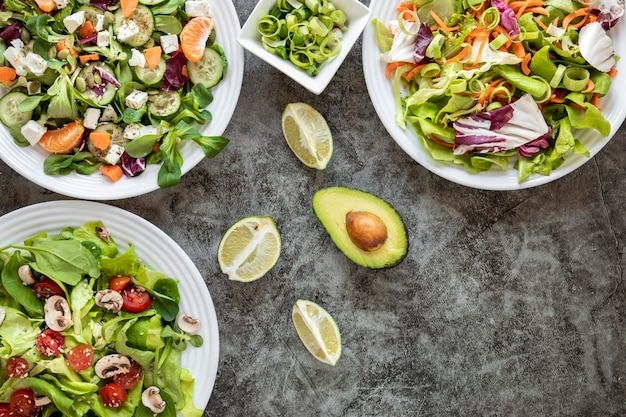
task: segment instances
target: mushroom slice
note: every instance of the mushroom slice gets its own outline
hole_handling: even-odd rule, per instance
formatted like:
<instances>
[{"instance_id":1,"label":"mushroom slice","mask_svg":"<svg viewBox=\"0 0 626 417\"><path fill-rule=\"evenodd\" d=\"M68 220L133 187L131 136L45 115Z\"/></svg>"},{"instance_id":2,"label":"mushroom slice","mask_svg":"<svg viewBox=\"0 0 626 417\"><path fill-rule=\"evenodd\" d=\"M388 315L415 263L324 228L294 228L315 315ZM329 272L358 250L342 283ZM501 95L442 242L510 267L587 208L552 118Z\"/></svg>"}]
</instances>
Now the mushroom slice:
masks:
<instances>
[{"instance_id":1,"label":"mushroom slice","mask_svg":"<svg viewBox=\"0 0 626 417\"><path fill-rule=\"evenodd\" d=\"M43 406L51 403L51 400L48 396L44 395L36 395L35 398L35 404L37 407L41 407Z\"/></svg>"},{"instance_id":2,"label":"mushroom slice","mask_svg":"<svg viewBox=\"0 0 626 417\"><path fill-rule=\"evenodd\" d=\"M4 308L0 306L0 325L2 324L6 315L6 312Z\"/></svg>"},{"instance_id":3,"label":"mushroom slice","mask_svg":"<svg viewBox=\"0 0 626 417\"><path fill-rule=\"evenodd\" d=\"M166 409L166 404L160 395L160 391L158 387L154 386L150 386L143 391L142 396L142 404L156 414L162 413Z\"/></svg>"},{"instance_id":4,"label":"mushroom slice","mask_svg":"<svg viewBox=\"0 0 626 417\"><path fill-rule=\"evenodd\" d=\"M46 300L44 307L44 318L47 325L50 329L57 331L62 331L73 325L73 321L71 319L71 311L68 303L66 299L57 295L53 295Z\"/></svg>"},{"instance_id":5,"label":"mushroom slice","mask_svg":"<svg viewBox=\"0 0 626 417\"><path fill-rule=\"evenodd\" d=\"M100 226L96 226L95 229L96 235L102 240L106 243L110 243L111 239L111 236L110 232L106 229Z\"/></svg>"},{"instance_id":6,"label":"mushroom slice","mask_svg":"<svg viewBox=\"0 0 626 417\"><path fill-rule=\"evenodd\" d=\"M123 355L117 354L109 354L98 360L95 365L95 372L98 377L102 379L112 378L115 375L127 373L130 369L131 365L129 358Z\"/></svg>"},{"instance_id":7,"label":"mushroom slice","mask_svg":"<svg viewBox=\"0 0 626 417\"><path fill-rule=\"evenodd\" d=\"M31 285L35 284L36 281L33 272L31 268L28 264L23 264L25 265L21 265L18 269L18 275L20 279L24 285Z\"/></svg>"},{"instance_id":8,"label":"mushroom slice","mask_svg":"<svg viewBox=\"0 0 626 417\"><path fill-rule=\"evenodd\" d=\"M185 332L190 334L194 334L198 332L200 328L201 324L200 319L184 314L178 317L177 323L181 330Z\"/></svg>"},{"instance_id":9,"label":"mushroom slice","mask_svg":"<svg viewBox=\"0 0 626 417\"><path fill-rule=\"evenodd\" d=\"M95 301L96 305L105 308L114 312L118 312L121 310L123 303L123 299L120 293L116 291L110 289L106 289L97 292L95 296Z\"/></svg>"}]
</instances>

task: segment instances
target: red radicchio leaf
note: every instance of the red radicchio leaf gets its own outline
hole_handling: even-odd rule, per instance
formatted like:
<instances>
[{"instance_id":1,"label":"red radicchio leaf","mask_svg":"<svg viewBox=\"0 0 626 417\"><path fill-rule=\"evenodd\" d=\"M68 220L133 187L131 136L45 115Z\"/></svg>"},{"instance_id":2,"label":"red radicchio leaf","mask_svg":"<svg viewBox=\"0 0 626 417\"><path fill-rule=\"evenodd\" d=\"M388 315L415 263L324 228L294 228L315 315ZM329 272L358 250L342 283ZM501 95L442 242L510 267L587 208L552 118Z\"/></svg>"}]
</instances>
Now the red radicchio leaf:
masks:
<instances>
[{"instance_id":1,"label":"red radicchio leaf","mask_svg":"<svg viewBox=\"0 0 626 417\"><path fill-rule=\"evenodd\" d=\"M88 44L95 43L97 40L98 35L97 34L93 34L95 35L88 36L80 39L80 43L83 44Z\"/></svg>"},{"instance_id":2,"label":"red radicchio leaf","mask_svg":"<svg viewBox=\"0 0 626 417\"><path fill-rule=\"evenodd\" d=\"M420 64L426 61L427 59L425 55L427 49L429 45L433 39L433 35L431 30L427 23L422 23L418 32L416 41L414 49L413 57L416 64Z\"/></svg>"},{"instance_id":3,"label":"red radicchio leaf","mask_svg":"<svg viewBox=\"0 0 626 417\"><path fill-rule=\"evenodd\" d=\"M90 0L90 5L94 6L104 11L108 11L109 7L113 2L113 0Z\"/></svg>"},{"instance_id":4,"label":"red radicchio leaf","mask_svg":"<svg viewBox=\"0 0 626 417\"><path fill-rule=\"evenodd\" d=\"M20 34L22 26L19 22L15 22L8 26L0 32L0 37L6 44L10 44L12 40L20 38Z\"/></svg>"},{"instance_id":5,"label":"red radicchio leaf","mask_svg":"<svg viewBox=\"0 0 626 417\"><path fill-rule=\"evenodd\" d=\"M126 176L131 177L135 176L141 173L145 170L146 166L145 158L142 157L138 158L134 158L127 153L125 151L121 156L120 161L122 170Z\"/></svg>"},{"instance_id":6,"label":"red radicchio leaf","mask_svg":"<svg viewBox=\"0 0 626 417\"><path fill-rule=\"evenodd\" d=\"M502 0L492 0L491 2L492 6L498 10L500 17L500 24L508 33L512 37L516 37L520 32L519 26L517 20L515 13L509 6L509 5Z\"/></svg>"},{"instance_id":7,"label":"red radicchio leaf","mask_svg":"<svg viewBox=\"0 0 626 417\"><path fill-rule=\"evenodd\" d=\"M179 52L176 53L166 61L167 64L161 86L164 91L174 91L183 86L188 81L188 77L183 74L183 67L187 61L183 53Z\"/></svg>"}]
</instances>

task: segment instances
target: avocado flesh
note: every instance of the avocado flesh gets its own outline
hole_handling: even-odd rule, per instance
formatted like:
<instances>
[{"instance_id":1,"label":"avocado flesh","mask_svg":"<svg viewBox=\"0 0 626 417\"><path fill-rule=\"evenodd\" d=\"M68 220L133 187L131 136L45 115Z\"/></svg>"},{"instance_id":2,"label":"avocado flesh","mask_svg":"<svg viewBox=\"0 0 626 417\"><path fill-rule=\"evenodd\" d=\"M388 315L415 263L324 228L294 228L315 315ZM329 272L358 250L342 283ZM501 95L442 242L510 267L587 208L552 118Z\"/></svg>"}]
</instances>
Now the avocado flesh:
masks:
<instances>
[{"instance_id":1,"label":"avocado flesh","mask_svg":"<svg viewBox=\"0 0 626 417\"><path fill-rule=\"evenodd\" d=\"M408 247L408 240L406 228L399 214L389 203L374 195L360 190L338 186L318 190L313 196L312 203L314 212L337 247L351 260L357 264L372 269L377 269L395 266L403 260L406 255ZM351 240L346 228L346 214L355 211L364 211L372 213L379 217L387 228L387 238L384 244L377 250L368 252L357 247Z\"/></svg>"}]
</instances>

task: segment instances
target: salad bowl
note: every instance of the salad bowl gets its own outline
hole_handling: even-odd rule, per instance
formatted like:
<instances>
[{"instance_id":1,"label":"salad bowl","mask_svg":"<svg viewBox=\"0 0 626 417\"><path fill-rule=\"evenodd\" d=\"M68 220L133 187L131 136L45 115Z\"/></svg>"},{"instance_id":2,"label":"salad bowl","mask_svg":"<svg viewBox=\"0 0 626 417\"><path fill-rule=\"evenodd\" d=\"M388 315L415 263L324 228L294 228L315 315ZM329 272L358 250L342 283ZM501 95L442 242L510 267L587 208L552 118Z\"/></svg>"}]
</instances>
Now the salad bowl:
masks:
<instances>
[{"instance_id":1,"label":"salad bowl","mask_svg":"<svg viewBox=\"0 0 626 417\"><path fill-rule=\"evenodd\" d=\"M409 156L425 168L437 175L458 184L478 189L489 190L513 190L529 188L552 182L574 171L592 158L611 140L626 118L626 107L621 103L620 94L626 86L626 63L622 60L617 60L617 74L614 78L608 94L600 99L599 106L603 115L611 125L609 136L602 136L595 130L588 129L575 132L576 136L585 146L589 152L589 156L581 155L568 155L562 165L555 169L548 176L533 174L522 182L518 182L518 173L511 162L506 170L494 167L488 171L473 174L460 165L435 161L422 145L415 131L408 126L405 130L396 124L396 113L391 81L385 77L385 64L381 58L380 48L377 43L374 25L369 24L364 31L362 55L365 80L372 103L381 121L390 135L396 143ZM372 0L370 7L372 16L385 24L397 18L397 2L385 0ZM626 28L622 18L607 34L612 38L616 56L626 56Z\"/></svg>"},{"instance_id":2,"label":"salad bowl","mask_svg":"<svg viewBox=\"0 0 626 417\"><path fill-rule=\"evenodd\" d=\"M114 200L138 196L158 189L158 175L160 164L148 164L144 172L134 177L123 177L115 183L98 172L90 175L77 174L75 171L66 175L47 175L44 171L44 161L50 154L39 145L20 147L14 141L10 132L4 125L0 125L0 159L17 172L29 180L51 191L71 197L87 200ZM244 57L243 50L236 40L240 27L239 19L234 6L231 0L210 1L210 11L215 23L216 43L223 49L228 65L223 79L214 87L210 89L214 100L205 108L212 114L212 120L204 125L198 125L198 131L204 136L221 136L228 125L236 107L242 85L244 66ZM205 154L200 146L189 140L179 142L178 148L182 157L181 176L188 172L205 158Z\"/></svg>"},{"instance_id":3,"label":"salad bowl","mask_svg":"<svg viewBox=\"0 0 626 417\"><path fill-rule=\"evenodd\" d=\"M192 399L196 408L204 410L208 404L217 374L219 351L219 338L217 318L211 297L202 276L192 261L175 241L151 223L136 215L122 209L98 202L79 200L68 200L39 203L21 208L0 217L0 247L19 243L44 231L51 236L57 234L66 227L79 227L87 222L100 221L105 225L121 251L127 250L132 244L138 256L146 266L152 270L161 272L177 280L181 301L179 305L181 314L188 314L200 320L199 334L204 341L200 347L189 346L182 352L181 367L189 370L195 381L195 386Z\"/></svg>"}]
</instances>

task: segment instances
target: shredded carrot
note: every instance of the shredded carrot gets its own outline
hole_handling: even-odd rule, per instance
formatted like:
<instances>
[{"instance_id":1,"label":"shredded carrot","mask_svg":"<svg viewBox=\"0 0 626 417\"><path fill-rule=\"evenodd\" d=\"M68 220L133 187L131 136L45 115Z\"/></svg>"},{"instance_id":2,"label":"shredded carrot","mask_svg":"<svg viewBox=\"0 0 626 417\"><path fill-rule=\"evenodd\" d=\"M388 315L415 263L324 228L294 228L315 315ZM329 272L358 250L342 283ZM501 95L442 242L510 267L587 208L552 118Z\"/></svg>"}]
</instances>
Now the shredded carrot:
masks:
<instances>
[{"instance_id":1,"label":"shredded carrot","mask_svg":"<svg viewBox=\"0 0 626 417\"><path fill-rule=\"evenodd\" d=\"M6 66L2 66L4 67L0 67L0 80L4 85L9 86L16 77L17 76L16 71L14 68Z\"/></svg>"},{"instance_id":2,"label":"shredded carrot","mask_svg":"<svg viewBox=\"0 0 626 417\"><path fill-rule=\"evenodd\" d=\"M502 77L491 82L489 86L484 90L480 96L477 101L477 103L483 105L489 98L489 97L493 91L497 88L504 79Z\"/></svg>"},{"instance_id":3,"label":"shredded carrot","mask_svg":"<svg viewBox=\"0 0 626 417\"><path fill-rule=\"evenodd\" d=\"M118 165L102 165L99 169L103 175L109 179L114 182L118 181L122 178L123 174L122 168Z\"/></svg>"},{"instance_id":4,"label":"shredded carrot","mask_svg":"<svg viewBox=\"0 0 626 417\"><path fill-rule=\"evenodd\" d=\"M416 5L410 2L406 1L401 3L400 4L396 10L401 14L401 18L406 20L409 21L413 22L415 21L415 17L414 17L417 9ZM409 12L410 13L405 13L405 12Z\"/></svg>"},{"instance_id":5,"label":"shredded carrot","mask_svg":"<svg viewBox=\"0 0 626 417\"><path fill-rule=\"evenodd\" d=\"M162 50L161 46L157 46L146 48L143 53L145 57L147 65L149 69L155 69L159 63L161 59Z\"/></svg>"},{"instance_id":6,"label":"shredded carrot","mask_svg":"<svg viewBox=\"0 0 626 417\"><path fill-rule=\"evenodd\" d=\"M509 4L509 7L515 12L518 19L525 13L527 8L534 7L540 7L544 5L542 0L526 0L522 1L514 1Z\"/></svg>"},{"instance_id":7,"label":"shredded carrot","mask_svg":"<svg viewBox=\"0 0 626 417\"><path fill-rule=\"evenodd\" d=\"M567 29L570 25L577 28L581 27L585 22L589 12L589 8L581 8L576 11L565 16L562 21L562 25L563 29ZM578 18L581 18L575 23L571 23Z\"/></svg>"},{"instance_id":8,"label":"shredded carrot","mask_svg":"<svg viewBox=\"0 0 626 417\"><path fill-rule=\"evenodd\" d=\"M385 73L386 78L389 78L391 75L391 73L401 66L406 65L416 65L409 62L392 62L388 64L387 65Z\"/></svg>"},{"instance_id":9,"label":"shredded carrot","mask_svg":"<svg viewBox=\"0 0 626 417\"><path fill-rule=\"evenodd\" d=\"M62 50L69 49L69 48L65 42L61 41L56 44L56 48L57 52L60 52Z\"/></svg>"},{"instance_id":10,"label":"shredded carrot","mask_svg":"<svg viewBox=\"0 0 626 417\"><path fill-rule=\"evenodd\" d=\"M608 77L614 78L617 74L618 70L614 67L613 67L606 73L610 76Z\"/></svg>"},{"instance_id":11,"label":"shredded carrot","mask_svg":"<svg viewBox=\"0 0 626 417\"><path fill-rule=\"evenodd\" d=\"M585 89L580 92L585 93L589 93L591 92L595 89L595 85L591 78L589 78Z\"/></svg>"},{"instance_id":12,"label":"shredded carrot","mask_svg":"<svg viewBox=\"0 0 626 417\"><path fill-rule=\"evenodd\" d=\"M422 65L417 65L409 71L408 72L404 74L404 77L407 81L411 81L414 76L418 73L424 68L425 64L420 64Z\"/></svg>"},{"instance_id":13,"label":"shredded carrot","mask_svg":"<svg viewBox=\"0 0 626 417\"><path fill-rule=\"evenodd\" d=\"M531 71L529 67L529 63L532 57L530 53L527 53L522 60L521 65L521 69L524 75L529 75Z\"/></svg>"},{"instance_id":14,"label":"shredded carrot","mask_svg":"<svg viewBox=\"0 0 626 417\"><path fill-rule=\"evenodd\" d=\"M589 101L591 104L598 108L599 108L599 97L598 93L594 93Z\"/></svg>"},{"instance_id":15,"label":"shredded carrot","mask_svg":"<svg viewBox=\"0 0 626 417\"><path fill-rule=\"evenodd\" d=\"M525 58L526 52L523 43L519 42L513 42L511 46L511 49L516 56L521 59Z\"/></svg>"},{"instance_id":16,"label":"shredded carrot","mask_svg":"<svg viewBox=\"0 0 626 417\"><path fill-rule=\"evenodd\" d=\"M454 144L442 140L431 134L428 134L427 137L433 142L442 146L450 148L454 147Z\"/></svg>"},{"instance_id":17,"label":"shredded carrot","mask_svg":"<svg viewBox=\"0 0 626 417\"><path fill-rule=\"evenodd\" d=\"M526 12L529 13L547 16L551 15L550 14L550 12L546 9L543 7L533 7L526 9Z\"/></svg>"},{"instance_id":18,"label":"shredded carrot","mask_svg":"<svg viewBox=\"0 0 626 417\"><path fill-rule=\"evenodd\" d=\"M488 41L488 37L487 36L483 36L480 40L480 46L475 59L474 60L473 64L478 64L483 51Z\"/></svg>"},{"instance_id":19,"label":"shredded carrot","mask_svg":"<svg viewBox=\"0 0 626 417\"><path fill-rule=\"evenodd\" d=\"M188 76L188 74L187 65L183 65L181 71L182 75L184 76Z\"/></svg>"},{"instance_id":20,"label":"shredded carrot","mask_svg":"<svg viewBox=\"0 0 626 417\"><path fill-rule=\"evenodd\" d=\"M452 57L448 59L446 59L446 62L452 62L461 61L466 56L470 49L470 45L465 45L461 50L461 51Z\"/></svg>"},{"instance_id":21,"label":"shredded carrot","mask_svg":"<svg viewBox=\"0 0 626 417\"><path fill-rule=\"evenodd\" d=\"M110 133L106 132L98 132L94 131L89 134L89 138L96 149L104 150L108 149L111 143L111 137Z\"/></svg>"},{"instance_id":22,"label":"shredded carrot","mask_svg":"<svg viewBox=\"0 0 626 417\"><path fill-rule=\"evenodd\" d=\"M534 16L533 19L537 25L543 29L544 31L548 29L548 28L538 17Z\"/></svg>"},{"instance_id":23,"label":"shredded carrot","mask_svg":"<svg viewBox=\"0 0 626 417\"><path fill-rule=\"evenodd\" d=\"M90 61L96 61L100 59L100 56L97 54L88 54L84 55L81 55L80 54L79 59L82 65Z\"/></svg>"},{"instance_id":24,"label":"shredded carrot","mask_svg":"<svg viewBox=\"0 0 626 417\"><path fill-rule=\"evenodd\" d=\"M570 92L566 89L560 88L562 89L557 89L553 90L553 91L548 101L548 102L558 104L564 103L565 101L565 96Z\"/></svg>"},{"instance_id":25,"label":"shredded carrot","mask_svg":"<svg viewBox=\"0 0 626 417\"><path fill-rule=\"evenodd\" d=\"M93 24L90 20L86 20L84 24L80 27L79 32L80 39L81 38L86 38L92 36L97 33Z\"/></svg>"},{"instance_id":26,"label":"shredded carrot","mask_svg":"<svg viewBox=\"0 0 626 417\"><path fill-rule=\"evenodd\" d=\"M430 11L431 18L432 17L439 26L440 29L445 32L452 32L459 29L459 25L452 27L448 27L443 21L435 12L432 8Z\"/></svg>"}]
</instances>

